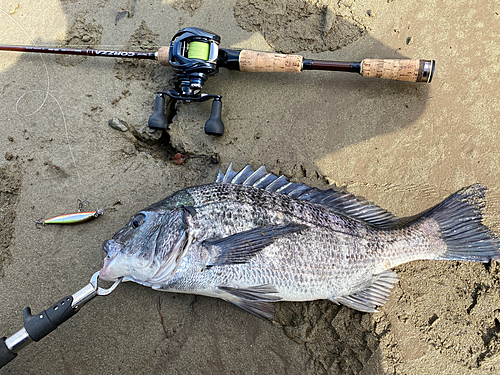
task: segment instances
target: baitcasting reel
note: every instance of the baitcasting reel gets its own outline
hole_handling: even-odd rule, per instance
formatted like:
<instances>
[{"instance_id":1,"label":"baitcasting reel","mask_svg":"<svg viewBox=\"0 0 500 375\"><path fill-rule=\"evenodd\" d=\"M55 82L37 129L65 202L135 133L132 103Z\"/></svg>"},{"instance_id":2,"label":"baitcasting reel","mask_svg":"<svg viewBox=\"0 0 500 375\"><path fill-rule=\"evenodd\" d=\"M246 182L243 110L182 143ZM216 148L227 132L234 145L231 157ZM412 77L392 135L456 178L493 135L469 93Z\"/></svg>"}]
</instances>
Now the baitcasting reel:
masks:
<instances>
[{"instance_id":1,"label":"baitcasting reel","mask_svg":"<svg viewBox=\"0 0 500 375\"><path fill-rule=\"evenodd\" d=\"M164 113L165 103L165 94L176 101L191 102L200 102L213 99L211 115L205 125L205 130L207 134L219 136L224 133L224 125L221 119L222 104L220 95L212 95L201 93L202 88L208 77L218 73L218 64L220 36L194 27L189 27L180 30L172 39L169 50L169 64L173 67L176 81L174 89L158 92L154 105L154 110L148 121L148 127L155 129L167 129L168 121Z\"/></svg>"}]
</instances>

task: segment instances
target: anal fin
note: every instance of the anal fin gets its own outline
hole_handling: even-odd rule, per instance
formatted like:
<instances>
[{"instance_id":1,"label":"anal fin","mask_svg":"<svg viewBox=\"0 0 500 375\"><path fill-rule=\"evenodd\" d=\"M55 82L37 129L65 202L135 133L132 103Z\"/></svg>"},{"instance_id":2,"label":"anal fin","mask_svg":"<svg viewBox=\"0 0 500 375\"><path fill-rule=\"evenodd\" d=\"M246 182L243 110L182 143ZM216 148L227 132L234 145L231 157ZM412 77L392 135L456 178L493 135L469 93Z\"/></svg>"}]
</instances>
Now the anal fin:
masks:
<instances>
[{"instance_id":1,"label":"anal fin","mask_svg":"<svg viewBox=\"0 0 500 375\"><path fill-rule=\"evenodd\" d=\"M340 303L358 311L375 313L379 311L375 308L382 305L387 301L390 291L394 283L397 282L398 278L396 273L388 270L374 276L374 282L367 288L355 294L332 298L332 302Z\"/></svg>"},{"instance_id":2,"label":"anal fin","mask_svg":"<svg viewBox=\"0 0 500 375\"><path fill-rule=\"evenodd\" d=\"M221 286L217 288L225 294L219 297L234 304L240 308L262 319L272 321L274 314L274 307L273 303L282 299L275 294L279 292L271 285L259 285L249 288L236 288Z\"/></svg>"}]
</instances>

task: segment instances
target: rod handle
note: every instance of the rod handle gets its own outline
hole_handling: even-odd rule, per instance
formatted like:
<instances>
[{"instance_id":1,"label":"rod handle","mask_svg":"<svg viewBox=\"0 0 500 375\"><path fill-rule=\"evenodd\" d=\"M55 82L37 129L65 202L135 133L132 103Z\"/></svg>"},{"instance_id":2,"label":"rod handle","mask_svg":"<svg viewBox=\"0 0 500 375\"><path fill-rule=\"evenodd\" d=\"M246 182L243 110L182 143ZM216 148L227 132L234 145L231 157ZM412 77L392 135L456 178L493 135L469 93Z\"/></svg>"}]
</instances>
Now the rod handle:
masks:
<instances>
[{"instance_id":1,"label":"rod handle","mask_svg":"<svg viewBox=\"0 0 500 375\"><path fill-rule=\"evenodd\" d=\"M156 58L160 64L160 65L164 66L168 66L170 65L169 60L169 47L160 47L158 51L156 53Z\"/></svg>"},{"instance_id":2,"label":"rod handle","mask_svg":"<svg viewBox=\"0 0 500 375\"><path fill-rule=\"evenodd\" d=\"M299 55L288 55L284 54L263 52L248 50L241 50L239 57L239 67L240 71L247 72L301 72L302 70L303 57Z\"/></svg>"},{"instance_id":3,"label":"rod handle","mask_svg":"<svg viewBox=\"0 0 500 375\"><path fill-rule=\"evenodd\" d=\"M364 77L370 77L403 81L414 82L423 82L430 83L433 76L435 65L435 60L431 60L391 59L364 59L361 63L361 70L360 74Z\"/></svg>"}]
</instances>

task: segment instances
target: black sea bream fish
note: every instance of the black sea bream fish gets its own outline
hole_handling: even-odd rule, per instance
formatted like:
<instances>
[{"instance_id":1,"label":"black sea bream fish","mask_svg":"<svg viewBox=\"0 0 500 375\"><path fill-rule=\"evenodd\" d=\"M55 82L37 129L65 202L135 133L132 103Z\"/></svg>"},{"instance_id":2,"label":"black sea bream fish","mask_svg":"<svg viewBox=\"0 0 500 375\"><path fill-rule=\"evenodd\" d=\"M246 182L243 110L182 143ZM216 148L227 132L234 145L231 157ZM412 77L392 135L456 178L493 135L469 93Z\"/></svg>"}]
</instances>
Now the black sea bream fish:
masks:
<instances>
[{"instance_id":1,"label":"black sea bream fish","mask_svg":"<svg viewBox=\"0 0 500 375\"><path fill-rule=\"evenodd\" d=\"M230 166L225 174L219 172L215 183L181 190L134 215L128 224L103 245L106 256L100 275L102 279L113 281L120 277L159 290L203 295L221 298L265 319L273 319L273 302L327 299L364 312L376 312L376 307L384 304L397 275L389 269L406 262L423 259L457 260L486 262L499 258L499 239L481 222L486 188L480 185L473 185L457 192L435 207L405 222L373 204L358 199L351 194L332 190L322 190L291 182L283 176L268 174L263 166L254 172L249 165L238 173L232 171Z\"/></svg>"}]
</instances>

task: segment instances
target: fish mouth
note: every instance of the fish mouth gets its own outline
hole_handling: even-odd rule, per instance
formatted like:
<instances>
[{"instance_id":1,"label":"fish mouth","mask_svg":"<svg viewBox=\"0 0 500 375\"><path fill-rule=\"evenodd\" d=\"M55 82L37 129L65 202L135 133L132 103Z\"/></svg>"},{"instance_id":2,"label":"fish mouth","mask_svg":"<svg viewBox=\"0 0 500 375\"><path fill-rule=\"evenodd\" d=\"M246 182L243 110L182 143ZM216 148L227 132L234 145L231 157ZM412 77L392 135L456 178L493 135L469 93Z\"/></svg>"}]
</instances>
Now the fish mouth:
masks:
<instances>
[{"instance_id":1,"label":"fish mouth","mask_svg":"<svg viewBox=\"0 0 500 375\"><path fill-rule=\"evenodd\" d=\"M112 271L110 273L111 267L109 266L109 262L105 260L102 268L99 272L99 278L106 281L115 281L119 278L116 276L111 276Z\"/></svg>"},{"instance_id":2,"label":"fish mouth","mask_svg":"<svg viewBox=\"0 0 500 375\"><path fill-rule=\"evenodd\" d=\"M115 265L116 261L116 257L120 252L123 248L123 245L112 239L104 242L103 245L103 249L107 255L104 261L103 267L99 272L99 278L106 281L116 281L119 277L126 276L124 275L120 275L119 268Z\"/></svg>"},{"instance_id":3,"label":"fish mouth","mask_svg":"<svg viewBox=\"0 0 500 375\"><path fill-rule=\"evenodd\" d=\"M108 257L112 258L123 249L124 245L120 243L113 239L109 240L108 240L103 243L103 249L105 253L106 253Z\"/></svg>"}]
</instances>

